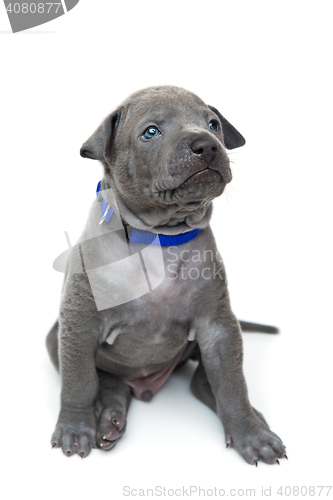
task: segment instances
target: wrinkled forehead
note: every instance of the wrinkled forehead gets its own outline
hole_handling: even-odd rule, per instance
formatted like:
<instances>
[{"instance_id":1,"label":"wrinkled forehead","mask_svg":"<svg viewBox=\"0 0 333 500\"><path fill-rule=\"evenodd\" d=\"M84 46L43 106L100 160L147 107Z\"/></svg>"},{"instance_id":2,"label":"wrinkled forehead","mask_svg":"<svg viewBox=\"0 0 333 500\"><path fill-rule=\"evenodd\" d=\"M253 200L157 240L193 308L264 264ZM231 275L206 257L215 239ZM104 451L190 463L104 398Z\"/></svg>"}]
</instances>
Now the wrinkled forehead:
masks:
<instances>
[{"instance_id":1,"label":"wrinkled forehead","mask_svg":"<svg viewBox=\"0 0 333 500\"><path fill-rule=\"evenodd\" d=\"M194 94L180 89L173 92L148 92L144 94L139 93L135 95L124 104L126 111L126 122L131 124L134 128L138 123L147 121L168 122L180 119L184 122L190 123L199 119L206 119L210 111L207 105L198 97Z\"/></svg>"}]
</instances>

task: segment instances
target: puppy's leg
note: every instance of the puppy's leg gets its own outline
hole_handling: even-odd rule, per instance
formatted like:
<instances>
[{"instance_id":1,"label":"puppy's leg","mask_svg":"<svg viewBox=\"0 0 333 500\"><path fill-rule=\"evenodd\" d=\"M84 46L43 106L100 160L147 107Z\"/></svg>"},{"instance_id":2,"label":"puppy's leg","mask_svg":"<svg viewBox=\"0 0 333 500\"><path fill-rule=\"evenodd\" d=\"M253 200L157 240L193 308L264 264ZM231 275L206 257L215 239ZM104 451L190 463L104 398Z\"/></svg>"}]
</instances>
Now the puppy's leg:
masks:
<instances>
[{"instance_id":1,"label":"puppy's leg","mask_svg":"<svg viewBox=\"0 0 333 500\"><path fill-rule=\"evenodd\" d=\"M99 382L99 391L95 407L96 416L98 420L96 439L96 444L102 449L107 451L113 448L125 432L126 426L126 417L131 399L131 392L129 386L119 378L102 370L98 370Z\"/></svg>"},{"instance_id":2,"label":"puppy's leg","mask_svg":"<svg viewBox=\"0 0 333 500\"><path fill-rule=\"evenodd\" d=\"M216 413L217 413L215 396L214 395L210 385L203 365L201 359L200 360L199 364L193 375L191 383L191 390L194 396ZM255 413L260 420L268 427L268 425L265 419L262 414L253 407L252 407Z\"/></svg>"},{"instance_id":3,"label":"puppy's leg","mask_svg":"<svg viewBox=\"0 0 333 500\"><path fill-rule=\"evenodd\" d=\"M61 447L65 455L70 456L76 453L85 458L95 445L96 424L94 406L98 392L98 378L95 366L95 355L98 345L98 330L93 323L90 315L79 314L69 309L62 311L58 331L58 347L59 369L62 384L61 397L61 408L56 427L51 439L52 447ZM49 338L49 346L52 345L54 331ZM55 364L56 362L54 343L52 351Z\"/></svg>"},{"instance_id":4,"label":"puppy's leg","mask_svg":"<svg viewBox=\"0 0 333 500\"><path fill-rule=\"evenodd\" d=\"M222 315L213 321L206 321L197 337L200 349L203 364L216 404L216 412L221 420L224 427L227 446L233 445L248 463L255 464L260 460L272 464L285 456L285 450L281 439L271 431L261 415L252 408L250 404L242 368L242 361L243 357L241 332L238 322L230 310L225 306Z\"/></svg>"}]
</instances>

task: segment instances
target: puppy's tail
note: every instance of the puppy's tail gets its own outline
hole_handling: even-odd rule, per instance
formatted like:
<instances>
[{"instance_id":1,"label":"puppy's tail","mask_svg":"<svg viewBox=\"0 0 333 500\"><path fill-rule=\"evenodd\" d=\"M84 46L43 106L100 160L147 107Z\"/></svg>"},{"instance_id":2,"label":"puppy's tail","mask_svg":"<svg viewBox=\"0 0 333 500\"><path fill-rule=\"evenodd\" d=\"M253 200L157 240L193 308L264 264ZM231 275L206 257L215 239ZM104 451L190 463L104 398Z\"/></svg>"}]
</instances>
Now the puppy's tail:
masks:
<instances>
[{"instance_id":1,"label":"puppy's tail","mask_svg":"<svg viewBox=\"0 0 333 500\"><path fill-rule=\"evenodd\" d=\"M273 326L258 324L239 320L239 323L243 332L255 332L264 333L275 334L279 333L279 329Z\"/></svg>"}]
</instances>

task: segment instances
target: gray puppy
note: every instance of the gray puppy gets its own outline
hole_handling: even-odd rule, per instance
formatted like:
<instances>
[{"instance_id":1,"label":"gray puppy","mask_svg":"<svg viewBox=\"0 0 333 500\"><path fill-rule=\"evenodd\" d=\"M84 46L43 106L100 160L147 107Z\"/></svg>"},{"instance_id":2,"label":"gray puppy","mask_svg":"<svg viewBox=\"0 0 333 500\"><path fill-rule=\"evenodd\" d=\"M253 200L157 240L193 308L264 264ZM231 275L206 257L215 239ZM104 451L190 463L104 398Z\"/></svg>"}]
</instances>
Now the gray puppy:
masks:
<instances>
[{"instance_id":1,"label":"gray puppy","mask_svg":"<svg viewBox=\"0 0 333 500\"><path fill-rule=\"evenodd\" d=\"M62 382L60 415L52 439L52 446L60 447L68 457L77 452L82 458L88 455L92 447L111 450L125 431L127 413L132 395L144 401L149 401L174 369L191 358L200 361L190 384L195 396L217 413L224 427L226 444L235 448L249 464L257 464L259 459L272 465L285 455L285 448L278 436L271 431L262 414L250 405L242 367L243 356L240 324L245 329L275 332L276 330L238 321L231 310L224 267L209 225L213 199L220 196L232 177L227 150L242 146L245 142L244 138L214 107L208 106L194 94L177 87L163 86L142 90L129 97L117 110L107 117L80 150L83 157L102 161L104 174L84 232L77 245L71 249L64 284L59 318L47 337L47 345L51 360L60 373Z\"/></svg>"}]
</instances>

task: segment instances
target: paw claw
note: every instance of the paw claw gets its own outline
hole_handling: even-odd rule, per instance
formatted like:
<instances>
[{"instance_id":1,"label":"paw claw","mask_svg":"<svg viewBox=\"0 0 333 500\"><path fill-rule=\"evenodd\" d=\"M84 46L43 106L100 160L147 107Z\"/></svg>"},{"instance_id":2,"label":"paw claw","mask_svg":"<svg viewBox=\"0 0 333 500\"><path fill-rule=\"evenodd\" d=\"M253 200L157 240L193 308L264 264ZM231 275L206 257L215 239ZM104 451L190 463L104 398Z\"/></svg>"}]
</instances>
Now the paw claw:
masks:
<instances>
[{"instance_id":1,"label":"paw claw","mask_svg":"<svg viewBox=\"0 0 333 500\"><path fill-rule=\"evenodd\" d=\"M285 453L284 457L288 460L288 457Z\"/></svg>"},{"instance_id":2,"label":"paw claw","mask_svg":"<svg viewBox=\"0 0 333 500\"><path fill-rule=\"evenodd\" d=\"M277 464L280 465L280 463L278 459L276 459Z\"/></svg>"},{"instance_id":3,"label":"paw claw","mask_svg":"<svg viewBox=\"0 0 333 500\"><path fill-rule=\"evenodd\" d=\"M254 461L253 461L256 467L258 467L258 459L254 459Z\"/></svg>"},{"instance_id":4,"label":"paw claw","mask_svg":"<svg viewBox=\"0 0 333 500\"><path fill-rule=\"evenodd\" d=\"M230 446L230 442L227 442L226 444L226 448L228 448Z\"/></svg>"},{"instance_id":5,"label":"paw claw","mask_svg":"<svg viewBox=\"0 0 333 500\"><path fill-rule=\"evenodd\" d=\"M52 445L52 449L57 446L57 442L53 442Z\"/></svg>"}]
</instances>

